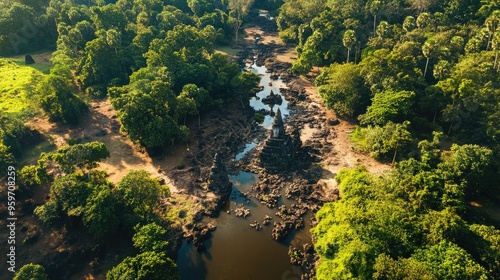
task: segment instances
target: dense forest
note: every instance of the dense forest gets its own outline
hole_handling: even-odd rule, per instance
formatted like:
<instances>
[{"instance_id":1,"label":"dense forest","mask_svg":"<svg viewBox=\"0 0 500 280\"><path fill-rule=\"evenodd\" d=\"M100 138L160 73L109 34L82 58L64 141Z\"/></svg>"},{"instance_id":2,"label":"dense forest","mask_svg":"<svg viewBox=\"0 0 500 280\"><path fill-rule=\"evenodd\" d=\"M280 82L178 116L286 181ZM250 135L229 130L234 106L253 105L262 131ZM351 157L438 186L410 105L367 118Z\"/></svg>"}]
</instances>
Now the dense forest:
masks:
<instances>
[{"instance_id":1,"label":"dense forest","mask_svg":"<svg viewBox=\"0 0 500 280\"><path fill-rule=\"evenodd\" d=\"M336 175L341 195L339 200L326 203L316 214L317 223L311 230L318 259L315 279L500 279L500 225L475 208L472 202L487 199L500 206L500 60L500 2L493 0L367 0L203 0L5 0L0 3L0 55L5 56L42 50L53 51L49 73L33 75L29 88L30 107L18 113L0 112L0 175L23 157L25 147L39 135L23 123L40 110L53 122L77 127L86 117L89 101L108 97L121 124L120 131L152 155L162 154L174 143L189 140L188 121L200 122L208 112L218 110L231 102L245 105L258 86L259 76L245 71L225 54L215 50L218 45L238 47L242 35L242 27L251 8L267 8L275 18L280 38L296 50L297 56L291 66L291 72L313 81L323 102L339 118L357 125L351 136L352 149L391 165L391 171L382 175L372 174L364 167L343 170ZM67 145L40 155L36 163L22 167L18 174L20 192L30 196L44 186L50 186L46 202L34 209L34 214L48 227L81 225L96 243L106 244L118 235L125 235L133 242L134 253L115 263L106 274L106 279L178 279L176 264L164 253L170 245L171 228L159 206L169 198L169 188L144 170L131 171L115 184L109 181L106 172L96 170L98 163L111 155L108 148L101 142L78 143L69 140ZM14 279L48 279L42 265L28 264L18 271ZM12 63L2 59L0 67Z\"/></svg>"},{"instance_id":2,"label":"dense forest","mask_svg":"<svg viewBox=\"0 0 500 280\"><path fill-rule=\"evenodd\" d=\"M29 90L29 99L34 105L15 113L2 112L0 164L2 174L23 155L23 146L28 146L38 135L22 123L40 109L51 121L76 127L86 117L89 100L109 97L121 123L121 129L132 141L144 146L151 155L158 154L177 140L187 140L190 133L186 125L186 118L200 117L205 112L217 109L234 99L243 105L257 85L259 78L253 74L241 71L240 66L221 53L214 50L214 44L226 45L232 42L238 43L238 31L253 1L183 1L155 0L83 1L63 0L39 1L9 0L0 2L0 55L10 55L53 48L50 72L45 75L33 75ZM168 224L160 213L155 212L161 200L168 197L168 188L144 171L130 171L116 186L109 181L105 172L93 170L99 161L109 157L109 151L102 142L79 143L69 140L69 145L41 155L36 164L24 166L19 173L19 189L28 196L48 183L51 189L46 203L36 208L33 213L47 226L53 226L82 224L98 244L104 244L118 234L131 236L138 255L128 257L107 273L106 279L178 279L175 264L164 252L168 244ZM17 273L16 279L31 279L32 275L46 275L42 266L27 265ZM2 66L13 63L5 59Z\"/></svg>"},{"instance_id":3,"label":"dense forest","mask_svg":"<svg viewBox=\"0 0 500 280\"><path fill-rule=\"evenodd\" d=\"M500 277L500 231L479 217L469 202L482 196L499 197L498 179L500 143L498 137L498 113L500 102L498 66L500 6L496 1L358 1L354 0L308 1L285 1L277 19L281 39L297 44L298 59L293 63L292 71L304 75L317 66L322 67L315 81L322 99L339 117L359 120L359 125L351 137L357 148L380 160L392 162L395 167L392 173L379 177L368 173L362 168L341 171L337 176L343 199L325 205L317 214L319 223L312 231L317 241L315 247L321 258L317 270L316 279L496 279ZM445 143L452 144L451 150L443 152L440 148Z\"/></svg>"}]
</instances>

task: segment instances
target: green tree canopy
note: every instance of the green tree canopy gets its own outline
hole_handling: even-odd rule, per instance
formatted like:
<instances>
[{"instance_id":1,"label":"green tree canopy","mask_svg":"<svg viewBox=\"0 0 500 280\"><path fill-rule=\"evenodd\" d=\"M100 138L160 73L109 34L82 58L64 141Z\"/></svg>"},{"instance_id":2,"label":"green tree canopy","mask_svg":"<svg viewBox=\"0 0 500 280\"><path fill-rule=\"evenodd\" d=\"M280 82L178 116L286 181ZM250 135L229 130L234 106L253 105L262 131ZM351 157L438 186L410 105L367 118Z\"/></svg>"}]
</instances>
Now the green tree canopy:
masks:
<instances>
[{"instance_id":1,"label":"green tree canopy","mask_svg":"<svg viewBox=\"0 0 500 280\"><path fill-rule=\"evenodd\" d=\"M163 253L151 252L145 252L133 257L127 257L119 264L109 271L106 275L106 280L124 280L128 279L147 280L178 280L179 278L175 263Z\"/></svg>"},{"instance_id":2,"label":"green tree canopy","mask_svg":"<svg viewBox=\"0 0 500 280\"><path fill-rule=\"evenodd\" d=\"M47 280L49 279L45 271L44 267L38 264L34 264L30 263L25 265L19 269L19 270L15 275L13 279L16 280Z\"/></svg>"},{"instance_id":3,"label":"green tree canopy","mask_svg":"<svg viewBox=\"0 0 500 280\"><path fill-rule=\"evenodd\" d=\"M372 100L372 104L368 108L366 113L359 116L360 123L363 125L385 125L388 121L399 122L408 119L410 110L414 102L415 93L410 91L396 91L389 90L381 92L375 94Z\"/></svg>"},{"instance_id":4,"label":"green tree canopy","mask_svg":"<svg viewBox=\"0 0 500 280\"><path fill-rule=\"evenodd\" d=\"M126 174L121 180L116 187L118 197L121 202L134 213L143 218L152 217L156 206L159 204L161 198L164 198L168 193L168 189L162 187L157 179L151 178L151 176L146 170L133 170Z\"/></svg>"},{"instance_id":5,"label":"green tree canopy","mask_svg":"<svg viewBox=\"0 0 500 280\"><path fill-rule=\"evenodd\" d=\"M111 102L116 110L122 124L121 130L128 133L130 139L138 142L145 147L153 149L163 147L171 143L179 135L179 129L177 123L172 117L169 112L171 110L175 111L176 106L173 92L169 89L169 84L158 80L151 81L147 80L141 80L131 85L118 88L111 88L110 91Z\"/></svg>"},{"instance_id":6,"label":"green tree canopy","mask_svg":"<svg viewBox=\"0 0 500 280\"><path fill-rule=\"evenodd\" d=\"M115 233L118 228L119 222L116 210L117 206L117 200L112 191L112 186L109 184L102 184L94 187L93 191L87 199L83 215L83 223L88 229L92 235L98 239L103 239L108 237Z\"/></svg>"},{"instance_id":7,"label":"green tree canopy","mask_svg":"<svg viewBox=\"0 0 500 280\"><path fill-rule=\"evenodd\" d=\"M227 3L230 13L229 13L232 18L232 23L234 30L235 36L235 40L237 43L238 39L239 30L243 22L243 18L247 15L254 1L255 0L225 0Z\"/></svg>"},{"instance_id":8,"label":"green tree canopy","mask_svg":"<svg viewBox=\"0 0 500 280\"><path fill-rule=\"evenodd\" d=\"M68 216L81 216L84 210L87 200L87 199L92 192L91 186L79 176L75 174L70 174L65 176L57 178L54 182L51 187L50 196L52 201L55 201Z\"/></svg>"},{"instance_id":9,"label":"green tree canopy","mask_svg":"<svg viewBox=\"0 0 500 280\"><path fill-rule=\"evenodd\" d=\"M327 107L332 110L340 117L355 117L364 112L369 104L370 91L365 84L359 65L351 64L332 64L327 68L323 68L322 73L316 79L316 84L318 87L318 91Z\"/></svg>"},{"instance_id":10,"label":"green tree canopy","mask_svg":"<svg viewBox=\"0 0 500 280\"><path fill-rule=\"evenodd\" d=\"M414 258L427 266L434 275L439 279L467 279L471 280L476 279L484 280L488 279L488 275L485 269L473 260L473 258L466 251L455 244L447 241L440 241L442 242L424 249L418 249L412 257Z\"/></svg>"},{"instance_id":11,"label":"green tree canopy","mask_svg":"<svg viewBox=\"0 0 500 280\"><path fill-rule=\"evenodd\" d=\"M62 171L67 174L73 173L78 168L83 171L92 169L97 167L99 162L109 157L110 153L105 144L101 142L94 141L88 143L65 146L60 148L48 156L48 158L54 160L60 166Z\"/></svg>"},{"instance_id":12,"label":"green tree canopy","mask_svg":"<svg viewBox=\"0 0 500 280\"><path fill-rule=\"evenodd\" d=\"M74 125L78 123L83 113L87 110L87 106L79 97L74 94L77 90L71 80L68 80L61 76L50 74L42 81L38 88L38 93L40 97L40 105L41 107L49 117L50 121L62 121L62 122Z\"/></svg>"},{"instance_id":13,"label":"green tree canopy","mask_svg":"<svg viewBox=\"0 0 500 280\"><path fill-rule=\"evenodd\" d=\"M165 251L168 245L168 241L166 241L167 234L166 236L167 231L156 223L152 223L142 226L138 224L134 228L136 232L132 239L134 247L138 248L141 252L155 252L160 253Z\"/></svg>"}]
</instances>

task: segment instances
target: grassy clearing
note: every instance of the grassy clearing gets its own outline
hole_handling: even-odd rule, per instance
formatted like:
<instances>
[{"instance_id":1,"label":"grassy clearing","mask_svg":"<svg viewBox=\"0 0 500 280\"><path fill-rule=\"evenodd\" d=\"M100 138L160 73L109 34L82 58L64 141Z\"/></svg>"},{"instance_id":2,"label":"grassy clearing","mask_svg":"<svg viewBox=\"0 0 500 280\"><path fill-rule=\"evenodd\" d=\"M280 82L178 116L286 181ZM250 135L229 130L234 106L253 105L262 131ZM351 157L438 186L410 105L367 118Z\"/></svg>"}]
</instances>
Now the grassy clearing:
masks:
<instances>
[{"instance_id":1,"label":"grassy clearing","mask_svg":"<svg viewBox=\"0 0 500 280\"><path fill-rule=\"evenodd\" d=\"M40 71L28 66L20 65L12 59L0 58L0 112L11 114L28 114L33 112L35 107L32 101L29 97L32 93L34 84L33 86L32 84L35 77L44 75Z\"/></svg>"},{"instance_id":2,"label":"grassy clearing","mask_svg":"<svg viewBox=\"0 0 500 280\"><path fill-rule=\"evenodd\" d=\"M361 127L357 126L356 126L353 132L349 134L349 137L351 142L354 146L360 150L364 150L367 144L366 143L365 133L364 132Z\"/></svg>"},{"instance_id":3,"label":"grassy clearing","mask_svg":"<svg viewBox=\"0 0 500 280\"><path fill-rule=\"evenodd\" d=\"M44 51L45 52L39 52L31 54L30 54L33 58L35 60L35 64L26 65L25 62L25 55L21 55L10 57L14 62L20 66L27 66L39 71L44 74L48 74L52 66L51 57L52 59L52 54L53 53Z\"/></svg>"},{"instance_id":4,"label":"grassy clearing","mask_svg":"<svg viewBox=\"0 0 500 280\"><path fill-rule=\"evenodd\" d=\"M215 51L218 52L223 53L231 57L237 56L241 49L234 49L229 46L217 46L216 48L215 46Z\"/></svg>"},{"instance_id":5,"label":"grassy clearing","mask_svg":"<svg viewBox=\"0 0 500 280\"><path fill-rule=\"evenodd\" d=\"M197 210L197 206L191 196L178 194L175 198L171 198L171 202L173 205L168 206L168 211L165 217L168 222L170 222L173 227L181 228L184 224L188 223L193 222L195 214Z\"/></svg>"},{"instance_id":6,"label":"grassy clearing","mask_svg":"<svg viewBox=\"0 0 500 280\"><path fill-rule=\"evenodd\" d=\"M57 147L52 139L45 138L45 140L37 145L31 149L27 150L25 150L20 160L19 161L19 166L24 166L32 164L36 164L37 161L42 153L47 153L55 151Z\"/></svg>"}]
</instances>

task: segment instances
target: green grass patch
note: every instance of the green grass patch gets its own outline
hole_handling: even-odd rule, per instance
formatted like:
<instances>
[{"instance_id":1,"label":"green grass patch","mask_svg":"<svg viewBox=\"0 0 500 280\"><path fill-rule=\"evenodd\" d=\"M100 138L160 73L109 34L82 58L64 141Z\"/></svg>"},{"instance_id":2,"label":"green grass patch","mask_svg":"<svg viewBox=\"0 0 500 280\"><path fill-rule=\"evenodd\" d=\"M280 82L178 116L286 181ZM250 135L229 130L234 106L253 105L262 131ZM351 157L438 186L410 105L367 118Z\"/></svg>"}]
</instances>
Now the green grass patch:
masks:
<instances>
[{"instance_id":1,"label":"green grass patch","mask_svg":"<svg viewBox=\"0 0 500 280\"><path fill-rule=\"evenodd\" d=\"M352 144L354 148L360 151L365 151L366 149L367 144L366 141L366 135L362 127L356 126L353 132L348 135Z\"/></svg>"},{"instance_id":2,"label":"green grass patch","mask_svg":"<svg viewBox=\"0 0 500 280\"><path fill-rule=\"evenodd\" d=\"M30 98L34 93L35 84L34 79L43 75L40 71L28 66L20 65L12 59L0 58L0 112L17 115L30 114L34 113L36 107L33 100Z\"/></svg>"},{"instance_id":3,"label":"green grass patch","mask_svg":"<svg viewBox=\"0 0 500 280\"><path fill-rule=\"evenodd\" d=\"M170 198L173 205L168 205L168 211L165 218L173 227L181 228L184 224L193 222L196 211L196 207L194 200L189 196L184 196L178 195L174 198Z\"/></svg>"},{"instance_id":4,"label":"green grass patch","mask_svg":"<svg viewBox=\"0 0 500 280\"><path fill-rule=\"evenodd\" d=\"M27 150L24 151L22 156L19 160L19 166L24 166L32 164L36 164L37 161L42 153L47 153L55 151L57 147L54 143L52 139L45 138L43 142L40 143L31 149Z\"/></svg>"},{"instance_id":5,"label":"green grass patch","mask_svg":"<svg viewBox=\"0 0 500 280\"><path fill-rule=\"evenodd\" d=\"M237 56L241 49L234 49L229 46L217 46L216 48L215 46L215 51L218 52L223 53L229 56Z\"/></svg>"},{"instance_id":6,"label":"green grass patch","mask_svg":"<svg viewBox=\"0 0 500 280\"><path fill-rule=\"evenodd\" d=\"M43 52L39 52L31 54L30 54L36 62L34 64L26 65L25 62L25 55L21 55L10 57L14 62L20 66L26 66L34 69L44 74L48 74L52 66L51 57L52 52L41 51Z\"/></svg>"},{"instance_id":7,"label":"green grass patch","mask_svg":"<svg viewBox=\"0 0 500 280\"><path fill-rule=\"evenodd\" d=\"M257 111L254 115L254 119L256 123L261 124L264 122L265 116L262 114L258 112Z\"/></svg>"}]
</instances>

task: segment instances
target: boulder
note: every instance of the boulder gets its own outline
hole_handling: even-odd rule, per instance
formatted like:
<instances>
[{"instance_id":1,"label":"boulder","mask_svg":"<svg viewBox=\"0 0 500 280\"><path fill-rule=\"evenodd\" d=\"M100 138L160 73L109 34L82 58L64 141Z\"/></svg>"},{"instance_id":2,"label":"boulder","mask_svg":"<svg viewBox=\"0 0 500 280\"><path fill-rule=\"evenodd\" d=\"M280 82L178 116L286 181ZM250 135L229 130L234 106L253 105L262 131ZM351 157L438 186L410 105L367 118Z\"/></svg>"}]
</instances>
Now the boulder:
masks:
<instances>
[{"instance_id":1,"label":"boulder","mask_svg":"<svg viewBox=\"0 0 500 280\"><path fill-rule=\"evenodd\" d=\"M30 55L26 55L25 58L25 64L27 65L32 64L36 63L35 62L32 56Z\"/></svg>"}]
</instances>

